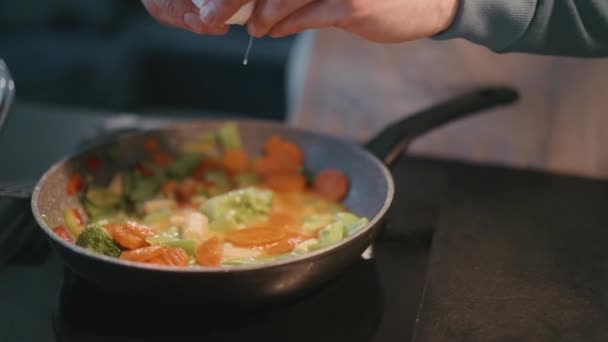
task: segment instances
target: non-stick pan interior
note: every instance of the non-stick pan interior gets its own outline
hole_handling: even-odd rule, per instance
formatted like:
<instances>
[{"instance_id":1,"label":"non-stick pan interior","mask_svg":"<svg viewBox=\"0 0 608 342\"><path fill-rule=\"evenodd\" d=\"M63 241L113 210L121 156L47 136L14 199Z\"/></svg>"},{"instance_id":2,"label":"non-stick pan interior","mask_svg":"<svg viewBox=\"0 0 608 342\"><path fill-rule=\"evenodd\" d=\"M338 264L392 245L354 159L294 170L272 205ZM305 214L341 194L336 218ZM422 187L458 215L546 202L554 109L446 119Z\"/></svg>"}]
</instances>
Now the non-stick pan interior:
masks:
<instances>
[{"instance_id":1,"label":"non-stick pan interior","mask_svg":"<svg viewBox=\"0 0 608 342\"><path fill-rule=\"evenodd\" d=\"M372 220L386 209L386 204L392 199L393 183L387 169L374 157L355 144L334 138L298 130L276 123L256 121L235 121L239 128L245 150L252 156L259 154L266 139L275 134L297 143L303 150L307 166L312 172L327 168L336 168L346 172L351 182L351 187L344 204L354 212ZM225 122L221 121L196 121L172 125L163 129L127 135L112 143L97 147L57 164L48 171L38 185L33 198L34 213L42 216L47 228L62 224L62 209L67 208L81 208L78 197L66 195L66 185L70 176L77 172L85 174L84 163L91 156L104 158L103 167L92 175L96 181L105 184L116 171L144 157L143 143L146 137L155 136L169 151L178 149L183 142L195 138L208 131L212 131Z\"/></svg>"}]
</instances>

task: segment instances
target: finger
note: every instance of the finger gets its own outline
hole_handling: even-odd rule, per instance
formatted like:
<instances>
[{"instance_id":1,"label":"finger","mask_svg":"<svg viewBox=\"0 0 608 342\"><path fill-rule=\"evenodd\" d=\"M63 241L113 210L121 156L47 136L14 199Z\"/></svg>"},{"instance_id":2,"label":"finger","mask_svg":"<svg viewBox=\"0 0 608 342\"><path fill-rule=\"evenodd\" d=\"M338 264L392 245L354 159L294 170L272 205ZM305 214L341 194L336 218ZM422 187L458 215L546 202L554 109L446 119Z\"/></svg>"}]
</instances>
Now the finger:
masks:
<instances>
[{"instance_id":1,"label":"finger","mask_svg":"<svg viewBox=\"0 0 608 342\"><path fill-rule=\"evenodd\" d=\"M229 29L228 25L224 25L217 27L210 27L202 23L199 14L187 13L184 18L184 20L189 27L191 31L199 34L220 35L227 33Z\"/></svg>"},{"instance_id":2,"label":"finger","mask_svg":"<svg viewBox=\"0 0 608 342\"><path fill-rule=\"evenodd\" d=\"M269 35L276 38L291 35L308 29L319 28L323 28L342 25L341 24L347 19L351 13L348 8L342 5L337 1L319 1L310 3L294 13L290 15L282 21L277 24L270 30Z\"/></svg>"},{"instance_id":3,"label":"finger","mask_svg":"<svg viewBox=\"0 0 608 342\"><path fill-rule=\"evenodd\" d=\"M192 17L187 14L198 14L198 8L189 0L141 0L144 6L150 14L160 22L167 25L178 27L190 30L195 30L186 20L186 17Z\"/></svg>"},{"instance_id":4,"label":"finger","mask_svg":"<svg viewBox=\"0 0 608 342\"><path fill-rule=\"evenodd\" d=\"M249 33L258 38L265 35L277 24L294 12L302 8L316 0L258 0L254 13L248 24L248 29Z\"/></svg>"},{"instance_id":5,"label":"finger","mask_svg":"<svg viewBox=\"0 0 608 342\"><path fill-rule=\"evenodd\" d=\"M210 27L221 27L244 5L253 0L205 0L200 8L200 16L202 23Z\"/></svg>"}]
</instances>

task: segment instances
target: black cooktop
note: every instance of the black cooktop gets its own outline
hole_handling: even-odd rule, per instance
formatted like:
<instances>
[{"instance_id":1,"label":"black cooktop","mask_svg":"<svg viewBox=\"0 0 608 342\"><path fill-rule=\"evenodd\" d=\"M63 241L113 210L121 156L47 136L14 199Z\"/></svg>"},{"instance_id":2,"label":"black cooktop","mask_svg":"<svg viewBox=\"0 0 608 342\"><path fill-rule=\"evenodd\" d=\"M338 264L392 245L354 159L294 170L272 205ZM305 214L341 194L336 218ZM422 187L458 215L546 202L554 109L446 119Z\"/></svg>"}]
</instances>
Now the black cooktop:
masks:
<instances>
[{"instance_id":1,"label":"black cooktop","mask_svg":"<svg viewBox=\"0 0 608 342\"><path fill-rule=\"evenodd\" d=\"M0 331L1 341L39 340L40 335L55 341L122 341L150 341L192 337L217 341L239 341L248 340L281 341L383 341L406 340L410 338L423 284L429 238L422 233L419 240L403 239L387 230L374 246L374 257L367 260L362 259L343 274L312 294L274 307L265 307L246 312L222 308L222 311L198 303L196 298L181 297L177 294L169 297L142 297L135 294L108 294L87 283L68 269L63 268L40 234L35 231L24 249L4 267L4 276L18 269L22 272L52 272L62 278L58 282L56 277L22 280L31 282L20 288L17 277L0 283L1 296L17 296L21 298L18 309L30 318L15 321L10 329ZM0 315L7 317L17 308L13 304L0 306ZM46 293L45 301L27 293L37 288Z\"/></svg>"}]
</instances>

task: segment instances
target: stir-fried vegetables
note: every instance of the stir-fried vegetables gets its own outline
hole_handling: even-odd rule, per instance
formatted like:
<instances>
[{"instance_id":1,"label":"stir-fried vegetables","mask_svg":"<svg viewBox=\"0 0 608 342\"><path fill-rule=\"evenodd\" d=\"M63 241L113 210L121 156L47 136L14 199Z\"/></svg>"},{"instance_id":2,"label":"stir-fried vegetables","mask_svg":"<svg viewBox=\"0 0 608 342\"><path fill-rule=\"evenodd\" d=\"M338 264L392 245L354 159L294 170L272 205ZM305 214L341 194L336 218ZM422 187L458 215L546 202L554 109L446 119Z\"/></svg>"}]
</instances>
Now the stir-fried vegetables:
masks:
<instances>
[{"instance_id":1,"label":"stir-fried vegetables","mask_svg":"<svg viewBox=\"0 0 608 342\"><path fill-rule=\"evenodd\" d=\"M90 224L79 235L76 241L76 245L100 254L115 257L120 256L121 250L118 245L103 228L96 224Z\"/></svg>"},{"instance_id":2,"label":"stir-fried vegetables","mask_svg":"<svg viewBox=\"0 0 608 342\"><path fill-rule=\"evenodd\" d=\"M257 264L303 254L332 246L365 226L369 221L346 210L340 203L348 194L349 180L341 170L329 169L314 173L305 167L304 154L297 145L279 136L271 136L264 145L260 156L252 157L245 153L237 125L227 124L214 133L207 132L184 143L178 155L162 149L164 145L155 138L146 138L142 143L142 149L150 158L134 162L131 168L117 172L105 185L84 183L82 175L76 174L69 180L66 190L69 195L80 196L82 205L87 216L85 221L77 208L63 208L63 222L52 230L62 239L97 253L135 262L176 267L209 267ZM101 159L95 156L86 160L84 168L94 174L101 166Z\"/></svg>"}]
</instances>

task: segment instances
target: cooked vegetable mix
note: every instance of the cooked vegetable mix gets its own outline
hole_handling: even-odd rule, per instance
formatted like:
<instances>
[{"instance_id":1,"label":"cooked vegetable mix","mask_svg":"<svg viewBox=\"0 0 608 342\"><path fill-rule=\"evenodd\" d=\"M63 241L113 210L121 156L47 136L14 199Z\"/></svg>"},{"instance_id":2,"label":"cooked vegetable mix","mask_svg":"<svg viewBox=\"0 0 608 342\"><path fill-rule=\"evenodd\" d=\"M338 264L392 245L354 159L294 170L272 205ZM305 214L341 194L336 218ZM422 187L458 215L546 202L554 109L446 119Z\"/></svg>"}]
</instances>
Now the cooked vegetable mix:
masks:
<instances>
[{"instance_id":1,"label":"cooked vegetable mix","mask_svg":"<svg viewBox=\"0 0 608 342\"><path fill-rule=\"evenodd\" d=\"M350 212L340 204L347 194L350 186L347 176L339 170L332 169L322 170L316 174L305 168L303 153L297 145L278 136L272 136L266 141L261 155L253 158L245 153L237 126L227 123L215 132L208 132L184 144L179 154L171 154L163 150L162 144L154 138L146 138L141 147L149 157L135 163L132 168L117 173L104 185L92 184L78 173L69 179L66 189L68 195L80 197L87 215L86 221L76 208L65 208L63 212L63 224L52 229L60 238L96 253L136 262L177 267L216 267L222 265L237 265L257 264L307 253L334 245L365 226L369 221ZM92 174L107 164L96 156L86 159L84 169Z\"/></svg>"}]
</instances>

